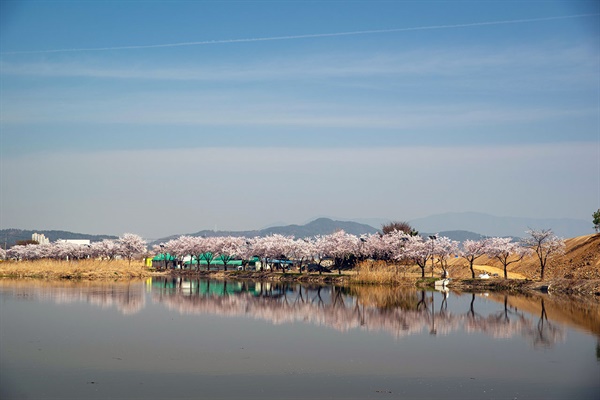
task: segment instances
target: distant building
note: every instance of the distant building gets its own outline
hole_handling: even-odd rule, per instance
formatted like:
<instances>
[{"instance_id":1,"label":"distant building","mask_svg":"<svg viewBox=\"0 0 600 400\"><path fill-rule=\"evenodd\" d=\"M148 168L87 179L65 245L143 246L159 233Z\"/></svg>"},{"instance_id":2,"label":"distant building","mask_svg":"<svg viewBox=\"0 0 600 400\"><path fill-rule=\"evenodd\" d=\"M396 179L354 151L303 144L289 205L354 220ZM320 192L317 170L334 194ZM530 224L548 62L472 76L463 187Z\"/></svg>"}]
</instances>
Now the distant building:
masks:
<instances>
[{"instance_id":1,"label":"distant building","mask_svg":"<svg viewBox=\"0 0 600 400\"><path fill-rule=\"evenodd\" d=\"M48 238L46 238L44 234L37 233L33 233L31 239L39 244L49 244L50 242Z\"/></svg>"},{"instance_id":2,"label":"distant building","mask_svg":"<svg viewBox=\"0 0 600 400\"><path fill-rule=\"evenodd\" d=\"M70 243L80 245L90 245L90 240L88 239L58 239L57 242L60 243Z\"/></svg>"}]
</instances>

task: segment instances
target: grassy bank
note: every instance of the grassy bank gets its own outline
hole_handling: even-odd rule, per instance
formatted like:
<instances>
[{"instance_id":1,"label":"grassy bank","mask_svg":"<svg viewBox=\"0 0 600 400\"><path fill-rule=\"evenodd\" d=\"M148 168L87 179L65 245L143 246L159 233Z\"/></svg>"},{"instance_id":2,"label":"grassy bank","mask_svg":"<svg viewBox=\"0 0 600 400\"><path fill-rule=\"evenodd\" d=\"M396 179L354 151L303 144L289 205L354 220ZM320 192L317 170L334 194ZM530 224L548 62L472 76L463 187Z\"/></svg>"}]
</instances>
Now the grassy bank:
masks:
<instances>
[{"instance_id":1,"label":"grassy bank","mask_svg":"<svg viewBox=\"0 0 600 400\"><path fill-rule=\"evenodd\" d=\"M0 277L23 278L69 279L95 280L93 279L121 279L142 278L151 276L154 274L152 270L144 265L141 261L133 261L129 263L125 260L114 260L110 261L85 259L87 260L67 261L47 260L25 261L8 261L0 262Z\"/></svg>"}]
</instances>

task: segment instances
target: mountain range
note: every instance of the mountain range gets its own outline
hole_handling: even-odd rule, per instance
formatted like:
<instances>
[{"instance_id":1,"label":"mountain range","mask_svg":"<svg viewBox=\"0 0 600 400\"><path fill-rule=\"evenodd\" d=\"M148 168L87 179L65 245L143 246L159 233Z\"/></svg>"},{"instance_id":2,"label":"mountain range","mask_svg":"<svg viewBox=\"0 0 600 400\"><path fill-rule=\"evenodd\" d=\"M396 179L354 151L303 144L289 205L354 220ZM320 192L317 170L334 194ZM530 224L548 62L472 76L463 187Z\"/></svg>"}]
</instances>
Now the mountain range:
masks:
<instances>
[{"instance_id":1,"label":"mountain range","mask_svg":"<svg viewBox=\"0 0 600 400\"><path fill-rule=\"evenodd\" d=\"M258 230L240 231L226 231L204 230L189 234L191 236L203 236L207 237L220 236L241 236L250 238L260 236L265 236L273 234L279 234L299 238L312 237L318 235L325 235L341 230L357 236L379 232L379 230L369 225L350 221L339 221L328 218L318 218L303 225L299 225L295 224L282 226L272 226ZM174 235L158 239L153 243L161 243L178 237L181 235Z\"/></svg>"},{"instance_id":2,"label":"mountain range","mask_svg":"<svg viewBox=\"0 0 600 400\"><path fill-rule=\"evenodd\" d=\"M531 228L536 229L552 229L556 235L566 238L581 236L593 233L593 227L591 222L575 219L543 219L508 217L500 217L487 214L470 212L448 213L434 215L424 218L409 220L410 225L417 230L424 236L436 234L461 242L468 239L475 240L490 236L511 237L517 239L525 236L525 231ZM341 229L357 236L379 232L382 225L391 221L384 219L376 219L338 220L330 218L321 217L308 222L302 225L294 224L289 225L271 226L259 230L237 231L226 231L204 230L186 234L192 236L237 236L252 237L279 234L301 238L329 234ZM88 239L92 241L100 241L104 239L116 239L116 236L106 235L93 235L53 230L40 230L2 229L0 233L0 239L2 247L10 247L20 240L30 240L33 232L42 233L52 242L58 239ZM162 243L182 235L178 234L153 240L149 245Z\"/></svg>"}]
</instances>

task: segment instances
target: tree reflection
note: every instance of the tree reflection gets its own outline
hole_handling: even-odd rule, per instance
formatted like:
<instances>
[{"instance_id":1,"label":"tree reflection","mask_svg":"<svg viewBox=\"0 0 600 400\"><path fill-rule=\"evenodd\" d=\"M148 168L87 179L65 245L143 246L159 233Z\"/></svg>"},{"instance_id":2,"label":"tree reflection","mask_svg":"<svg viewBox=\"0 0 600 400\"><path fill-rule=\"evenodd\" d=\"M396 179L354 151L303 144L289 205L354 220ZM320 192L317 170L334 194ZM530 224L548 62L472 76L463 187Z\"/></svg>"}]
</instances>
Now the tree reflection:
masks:
<instances>
[{"instance_id":1,"label":"tree reflection","mask_svg":"<svg viewBox=\"0 0 600 400\"><path fill-rule=\"evenodd\" d=\"M157 284L154 299L183 314L217 314L223 316L248 316L278 324L297 322L326 326L344 332L353 329L387 332L396 337L400 337L427 332L432 335L445 335L463 330L468 333L482 333L495 337L524 336L535 344L542 328L544 341L553 344L564 336L561 329L555 330L553 325L550 334L547 316L539 327L533 318L517 312L509 305L509 295L504 296L496 308L487 315L477 312L478 298L477 294L455 295L457 305L467 302L467 313L456 312L456 306L452 307L449 292L418 291L376 287L366 287L348 288L335 285L327 286L315 286L274 282L194 282L196 295L191 297L180 291L162 292L163 284Z\"/></svg>"},{"instance_id":2,"label":"tree reflection","mask_svg":"<svg viewBox=\"0 0 600 400\"><path fill-rule=\"evenodd\" d=\"M545 305L544 298L541 298L540 301L541 307L541 311L539 319L537 325L537 329L535 332L535 338L534 345L538 347L550 347L556 342L558 337L562 337L562 330L557 327L553 324L548 321L548 318Z\"/></svg>"},{"instance_id":3,"label":"tree reflection","mask_svg":"<svg viewBox=\"0 0 600 400\"><path fill-rule=\"evenodd\" d=\"M146 292L152 293L150 299L182 314L211 314L223 316L244 316L279 324L298 322L328 327L344 332L354 329L385 332L398 338L416 334L446 335L454 332L481 333L496 338L523 337L537 348L551 346L564 339L564 329L556 315L563 309L568 310L568 315L586 321L593 327L598 323L596 313L568 303L557 303L556 296L519 297L506 294L493 294L484 298L478 295L396 288L359 286L355 287L304 285L292 283L187 279L179 277L159 277L147 282L104 283L42 282L0 282L3 296L11 295L18 299L36 299L62 304L77 302L86 302L103 308L114 307L124 314L134 314L146 306Z\"/></svg>"},{"instance_id":4,"label":"tree reflection","mask_svg":"<svg viewBox=\"0 0 600 400\"><path fill-rule=\"evenodd\" d=\"M50 301L58 304L87 303L105 309L114 308L125 315L135 314L145 307L144 283L140 281L132 282L82 282L60 281L28 281L14 282L0 281L0 287L5 294L9 290L17 298L28 298L40 301Z\"/></svg>"}]
</instances>

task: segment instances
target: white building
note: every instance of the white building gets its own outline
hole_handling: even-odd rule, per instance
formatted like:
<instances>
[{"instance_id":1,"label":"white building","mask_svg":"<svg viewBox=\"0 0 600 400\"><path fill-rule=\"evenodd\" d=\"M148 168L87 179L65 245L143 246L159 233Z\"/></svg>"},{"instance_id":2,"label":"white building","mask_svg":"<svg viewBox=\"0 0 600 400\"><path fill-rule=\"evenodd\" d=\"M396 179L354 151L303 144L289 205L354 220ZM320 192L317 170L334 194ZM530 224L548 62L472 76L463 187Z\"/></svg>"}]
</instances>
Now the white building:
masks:
<instances>
[{"instance_id":1,"label":"white building","mask_svg":"<svg viewBox=\"0 0 600 400\"><path fill-rule=\"evenodd\" d=\"M32 238L31 240L35 241L39 244L49 244L49 239L44 236L46 235L35 232L37 233L35 233L32 234Z\"/></svg>"}]
</instances>

